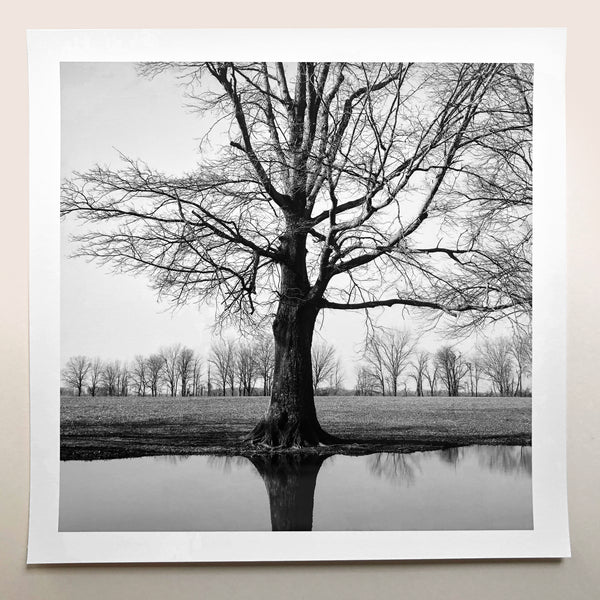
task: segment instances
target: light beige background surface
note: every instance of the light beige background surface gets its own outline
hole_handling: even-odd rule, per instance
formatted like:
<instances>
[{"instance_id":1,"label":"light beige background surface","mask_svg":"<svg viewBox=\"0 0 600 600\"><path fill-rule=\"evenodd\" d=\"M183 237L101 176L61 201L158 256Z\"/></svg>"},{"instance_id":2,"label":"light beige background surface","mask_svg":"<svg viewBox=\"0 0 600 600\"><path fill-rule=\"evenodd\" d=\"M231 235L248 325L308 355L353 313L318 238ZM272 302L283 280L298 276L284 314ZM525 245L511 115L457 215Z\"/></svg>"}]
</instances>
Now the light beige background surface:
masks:
<instances>
[{"instance_id":1,"label":"light beige background surface","mask_svg":"<svg viewBox=\"0 0 600 600\"><path fill-rule=\"evenodd\" d=\"M46 600L94 599L264 598L355 599L382 598L465 600L600 598L600 496L599 389L600 313L596 308L600 292L599 195L596 183L600 165L600 87L599 64L600 12L593 1L448 1L402 2L398 0L343 1L307 0L289 5L275 0L255 2L234 1L209 3L174 0L104 0L100 2L24 0L4 7L0 39L2 55L0 112L0 362L0 598L8 600L38 598ZM573 558L562 561L471 561L368 564L217 566L97 566L29 567L25 566L28 500L27 226L27 73L25 32L26 28L201 27L211 26L568 26L567 104L568 167L568 360L568 436L569 496Z\"/></svg>"}]
</instances>

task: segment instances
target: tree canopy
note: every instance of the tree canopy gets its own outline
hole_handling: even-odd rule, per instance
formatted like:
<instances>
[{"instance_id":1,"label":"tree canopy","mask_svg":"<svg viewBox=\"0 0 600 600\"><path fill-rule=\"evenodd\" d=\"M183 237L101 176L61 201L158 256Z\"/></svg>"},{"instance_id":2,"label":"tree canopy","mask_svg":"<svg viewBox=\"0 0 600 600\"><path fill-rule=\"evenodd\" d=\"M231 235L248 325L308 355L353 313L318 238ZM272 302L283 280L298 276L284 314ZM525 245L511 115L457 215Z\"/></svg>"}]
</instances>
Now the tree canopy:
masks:
<instances>
[{"instance_id":1,"label":"tree canopy","mask_svg":"<svg viewBox=\"0 0 600 600\"><path fill-rule=\"evenodd\" d=\"M253 321L273 312L282 295L282 271L296 264L296 253L305 253L306 285L300 293L321 309L349 310L398 305L424 308L430 315L453 314L464 327L507 316L518 320L531 311L531 203L532 69L530 65L495 64L327 63L247 63L147 63L139 66L140 76L153 77L168 69L176 73L194 110L210 113L213 125L204 140L196 171L175 177L124 155L119 169L98 165L63 182L61 211L90 224L79 237L79 253L128 272L146 274L158 292L176 304L216 299L222 317Z\"/></svg>"}]
</instances>

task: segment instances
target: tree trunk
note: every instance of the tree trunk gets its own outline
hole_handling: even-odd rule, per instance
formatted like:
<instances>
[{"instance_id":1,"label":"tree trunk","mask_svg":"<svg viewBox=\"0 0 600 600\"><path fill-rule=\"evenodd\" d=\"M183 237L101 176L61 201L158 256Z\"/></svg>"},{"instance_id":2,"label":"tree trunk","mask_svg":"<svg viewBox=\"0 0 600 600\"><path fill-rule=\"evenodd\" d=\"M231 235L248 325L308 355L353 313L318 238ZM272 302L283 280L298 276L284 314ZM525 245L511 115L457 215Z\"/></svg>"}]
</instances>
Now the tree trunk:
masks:
<instances>
[{"instance_id":1,"label":"tree trunk","mask_svg":"<svg viewBox=\"0 0 600 600\"><path fill-rule=\"evenodd\" d=\"M318 421L316 412L312 379L311 348L315 320L318 312L314 306L282 299L273 324L275 343L275 362L270 406L265 416L250 434L249 439L253 444L283 448L313 446L334 441L333 437L323 431Z\"/></svg>"},{"instance_id":2,"label":"tree trunk","mask_svg":"<svg viewBox=\"0 0 600 600\"><path fill-rule=\"evenodd\" d=\"M292 224L291 230L281 238L289 260L282 267L279 305L273 324L275 356L270 405L266 414L247 438L252 444L274 448L293 448L330 443L334 443L336 439L324 432L318 421L315 408L312 372L311 350L314 327L319 310L315 300L311 295L305 261L306 236L293 233L297 226Z\"/></svg>"}]
</instances>

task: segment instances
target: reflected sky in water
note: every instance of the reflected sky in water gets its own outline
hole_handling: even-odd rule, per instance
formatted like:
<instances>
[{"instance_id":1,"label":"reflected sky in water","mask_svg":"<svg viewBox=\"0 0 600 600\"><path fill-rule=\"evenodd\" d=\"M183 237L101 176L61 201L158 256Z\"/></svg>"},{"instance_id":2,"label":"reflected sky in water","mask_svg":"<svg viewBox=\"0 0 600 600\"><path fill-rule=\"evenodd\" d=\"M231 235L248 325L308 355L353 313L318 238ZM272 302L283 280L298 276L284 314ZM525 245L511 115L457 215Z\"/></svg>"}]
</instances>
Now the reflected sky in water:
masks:
<instances>
[{"instance_id":1,"label":"reflected sky in water","mask_svg":"<svg viewBox=\"0 0 600 600\"><path fill-rule=\"evenodd\" d=\"M403 454L385 453L356 457L339 455L326 458L287 456L260 457L168 456L98 461L61 461L59 531L191 531L330 530L417 530L532 529L531 447L509 446L470 446L436 451Z\"/></svg>"}]
</instances>

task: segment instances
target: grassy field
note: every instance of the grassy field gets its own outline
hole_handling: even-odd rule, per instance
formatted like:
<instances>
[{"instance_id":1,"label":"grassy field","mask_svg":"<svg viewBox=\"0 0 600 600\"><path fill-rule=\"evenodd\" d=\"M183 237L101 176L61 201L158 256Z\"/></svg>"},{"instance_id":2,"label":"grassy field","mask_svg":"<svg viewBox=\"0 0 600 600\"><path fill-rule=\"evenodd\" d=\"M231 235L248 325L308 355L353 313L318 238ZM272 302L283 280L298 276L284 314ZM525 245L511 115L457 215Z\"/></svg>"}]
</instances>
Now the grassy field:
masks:
<instances>
[{"instance_id":1,"label":"grassy field","mask_svg":"<svg viewBox=\"0 0 600 600\"><path fill-rule=\"evenodd\" d=\"M232 454L249 453L242 443L242 437L251 430L268 406L268 398L260 397L145 398L135 397L62 397L61 402L61 460L109 458L173 454ZM363 397L317 397L316 402L320 422L327 431L347 440L348 444L319 450L328 453L361 454L384 451L406 451L432 449L472 444L531 444L531 398Z\"/></svg>"}]
</instances>

